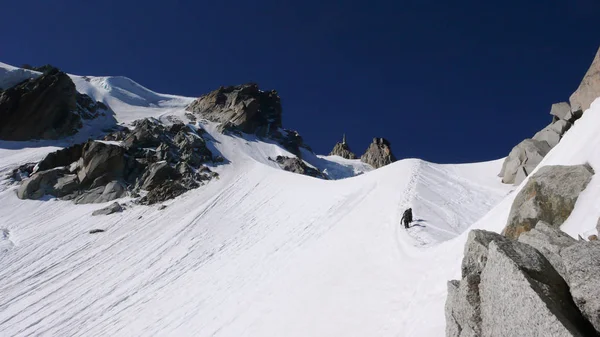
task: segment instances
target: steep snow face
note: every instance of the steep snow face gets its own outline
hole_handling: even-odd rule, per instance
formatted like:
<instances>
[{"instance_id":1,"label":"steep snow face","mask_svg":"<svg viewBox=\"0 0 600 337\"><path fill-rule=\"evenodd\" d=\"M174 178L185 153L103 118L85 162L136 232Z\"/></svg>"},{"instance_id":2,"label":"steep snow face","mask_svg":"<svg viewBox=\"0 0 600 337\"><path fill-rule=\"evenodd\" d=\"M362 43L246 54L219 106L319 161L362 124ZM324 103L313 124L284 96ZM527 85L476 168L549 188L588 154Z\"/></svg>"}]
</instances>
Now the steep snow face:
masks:
<instances>
[{"instance_id":1,"label":"steep snow face","mask_svg":"<svg viewBox=\"0 0 600 337\"><path fill-rule=\"evenodd\" d=\"M482 228L501 231L517 190L504 197L514 187L501 184L497 176L502 160L476 164L440 165L414 159L402 160L374 171L358 162L302 153L311 164L344 178L350 172L365 173L353 178L327 181L282 171L270 158L290 154L278 145L250 136L243 137L219 134L213 123L196 124L208 132L210 150L225 157L227 163L211 168L220 173L221 178L168 202L165 209L127 203L125 212L92 218L91 212L108 205L79 205L47 198L38 201L17 199L14 186L0 180L0 335L145 336L444 336L444 306L447 280L457 278L467 228ZM141 117L155 117L166 123L175 117L185 121L185 98L146 92L139 85L110 82L108 90L99 78L74 77L79 90L112 106L119 123L127 123ZM600 123L600 104L595 104L548 155L541 165L590 163L596 169L600 168L600 136L596 131ZM562 226L571 234L592 229L599 214L596 176L582 195L570 219ZM40 158L61 144L0 143L0 175L25 162ZM402 212L410 206L415 211L415 226L406 231L399 223ZM105 233L89 234L91 229L104 229Z\"/></svg>"},{"instance_id":2,"label":"steep snow face","mask_svg":"<svg viewBox=\"0 0 600 337\"><path fill-rule=\"evenodd\" d=\"M70 75L77 88L78 91L86 94L95 100L103 102L116 112L119 111L119 121L126 124L142 118L152 117L159 118L164 115L171 113L175 110L180 110L192 102L194 98L173 95L159 94L144 87L130 79L125 77L99 77Z\"/></svg>"}]
</instances>

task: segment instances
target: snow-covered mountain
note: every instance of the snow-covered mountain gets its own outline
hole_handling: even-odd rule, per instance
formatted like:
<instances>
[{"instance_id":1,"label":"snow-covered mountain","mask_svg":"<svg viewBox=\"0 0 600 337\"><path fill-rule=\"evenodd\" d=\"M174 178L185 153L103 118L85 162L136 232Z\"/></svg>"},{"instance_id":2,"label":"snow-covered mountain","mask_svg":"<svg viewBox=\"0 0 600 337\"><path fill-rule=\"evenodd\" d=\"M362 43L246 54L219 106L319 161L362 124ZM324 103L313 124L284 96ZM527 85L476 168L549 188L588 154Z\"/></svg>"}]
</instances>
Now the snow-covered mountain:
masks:
<instances>
[{"instance_id":1,"label":"snow-covered mountain","mask_svg":"<svg viewBox=\"0 0 600 337\"><path fill-rule=\"evenodd\" d=\"M126 207L124 212L94 217L90 213L109 204L76 204L46 196L40 200L22 200L16 197L17 184L4 177L24 163L40 161L49 153L102 133L108 120L91 121L75 135L60 140L0 141L0 310L0 335L5 336L398 336L443 336L445 327L444 308L447 281L458 277L468 229L481 228L499 232L504 227L513 199L526 181L518 187L503 184L497 176L503 160L469 164L435 164L416 159L403 159L376 170L361 161L332 156L319 156L302 148L302 158L313 167L329 174L330 181L284 171L271 158L294 155L277 143L261 137L219 132L217 123L191 119L186 108L195 98L158 94L124 77L70 76L78 91L109 106L118 125L130 127L135 120L152 117L169 126L175 119L207 131L210 147L227 159L224 164L210 166L220 177L161 205L146 206L133 203L131 197L120 200ZM595 102L538 166L588 164L600 170L600 101ZM594 177L562 229L573 236L590 234L600 213L600 178ZM40 74L0 63L0 87L4 88ZM415 213L415 225L406 231L400 223L402 212L410 206ZM103 233L89 234L92 229L104 229Z\"/></svg>"}]
</instances>

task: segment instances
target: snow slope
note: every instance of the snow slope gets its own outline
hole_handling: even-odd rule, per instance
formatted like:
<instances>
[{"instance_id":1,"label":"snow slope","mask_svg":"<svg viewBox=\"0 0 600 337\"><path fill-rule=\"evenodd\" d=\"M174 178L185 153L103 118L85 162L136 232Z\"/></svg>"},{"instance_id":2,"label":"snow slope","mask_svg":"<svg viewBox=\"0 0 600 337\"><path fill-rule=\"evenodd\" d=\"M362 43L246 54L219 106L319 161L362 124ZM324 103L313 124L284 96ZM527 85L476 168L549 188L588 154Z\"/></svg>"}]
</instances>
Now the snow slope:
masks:
<instances>
[{"instance_id":1,"label":"snow slope","mask_svg":"<svg viewBox=\"0 0 600 337\"><path fill-rule=\"evenodd\" d=\"M237 137L219 134L212 123L198 123L212 136L211 147L228 160L228 164L215 167L221 178L167 203L167 209L129 204L123 213L91 218L91 212L106 205L78 205L48 198L38 201L17 199L14 185L0 186L0 336L44 335L69 336L443 336L446 281L457 277L467 228L503 229L515 192L497 179L502 160L475 164L441 165L408 158L371 172L357 162L321 156L307 159L316 167L330 169L342 175L353 169L365 173L348 179L326 181L282 171L269 158L288 153L277 145L251 137ZM156 117L165 122L175 117L185 120L185 98L140 92L138 85L114 85L140 98L102 86L103 80L84 80L76 86L112 107L120 124L142 117ZM595 104L543 161L542 165L590 163L600 169L600 137L595 130L600 124L600 104ZM599 214L597 194L599 181L595 176L563 229L573 235L592 229ZM0 168L11 168L50 152L50 146L7 149L0 141ZM417 225L407 231L398 223L404 209L412 206ZM89 235L89 229L103 228L107 232Z\"/></svg>"}]
</instances>

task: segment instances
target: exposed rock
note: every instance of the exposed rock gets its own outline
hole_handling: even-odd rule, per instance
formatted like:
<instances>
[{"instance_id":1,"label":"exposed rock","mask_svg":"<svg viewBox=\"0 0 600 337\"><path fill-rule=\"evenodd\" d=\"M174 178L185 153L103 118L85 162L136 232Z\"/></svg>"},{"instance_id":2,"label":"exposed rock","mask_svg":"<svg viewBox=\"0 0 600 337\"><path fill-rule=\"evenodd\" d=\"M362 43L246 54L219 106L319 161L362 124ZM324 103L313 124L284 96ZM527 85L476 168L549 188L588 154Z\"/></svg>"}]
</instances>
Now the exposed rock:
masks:
<instances>
[{"instance_id":1,"label":"exposed rock","mask_svg":"<svg viewBox=\"0 0 600 337\"><path fill-rule=\"evenodd\" d=\"M462 329L457 320L454 316L458 310L456 302L457 302L458 290L460 285L460 281L456 280L452 280L447 282L447 297L445 305L446 334L447 337L461 337Z\"/></svg>"},{"instance_id":2,"label":"exposed rock","mask_svg":"<svg viewBox=\"0 0 600 337\"><path fill-rule=\"evenodd\" d=\"M53 170L44 171L33 174L30 178L24 180L17 191L17 196L21 199L38 199L45 195L54 193L54 186L57 182L58 178L64 173L64 169L51 169Z\"/></svg>"},{"instance_id":3,"label":"exposed rock","mask_svg":"<svg viewBox=\"0 0 600 337\"><path fill-rule=\"evenodd\" d=\"M305 148L310 151L312 151L309 146L304 143L303 139L297 131L291 130L283 130L284 133L282 134L278 132L273 132L274 138L286 149L292 153L302 159L302 155L300 149L301 148Z\"/></svg>"},{"instance_id":4,"label":"exposed rock","mask_svg":"<svg viewBox=\"0 0 600 337\"><path fill-rule=\"evenodd\" d=\"M96 118L100 115L109 112L109 108L105 104L101 102L95 101L87 95L79 93L77 93L76 96L77 110L80 116L84 119L92 119Z\"/></svg>"},{"instance_id":5,"label":"exposed rock","mask_svg":"<svg viewBox=\"0 0 600 337\"><path fill-rule=\"evenodd\" d=\"M122 182L114 181L109 183L105 186L101 186L88 190L84 191L73 199L74 203L77 204L102 203L112 201L120 198L126 196L126 189Z\"/></svg>"},{"instance_id":6,"label":"exposed rock","mask_svg":"<svg viewBox=\"0 0 600 337\"><path fill-rule=\"evenodd\" d=\"M30 176L33 172L37 164L35 163L26 163L13 170L9 176L9 178L15 181L19 182L30 177Z\"/></svg>"},{"instance_id":7,"label":"exposed rock","mask_svg":"<svg viewBox=\"0 0 600 337\"><path fill-rule=\"evenodd\" d=\"M556 103L552 105L550 114L554 116L555 117L555 121L558 120L563 120L573 122L573 117L574 117L570 107L569 103L565 102L559 102L561 103Z\"/></svg>"},{"instance_id":8,"label":"exposed rock","mask_svg":"<svg viewBox=\"0 0 600 337\"><path fill-rule=\"evenodd\" d=\"M180 183L172 180L168 180L163 182L159 185L149 191L149 193L140 200L140 203L143 204L149 205L165 201L176 197L184 193L188 190Z\"/></svg>"},{"instance_id":9,"label":"exposed rock","mask_svg":"<svg viewBox=\"0 0 600 337\"><path fill-rule=\"evenodd\" d=\"M56 70L48 72L37 78L27 80L11 88L7 89L0 94L0 139L11 140L54 139L75 133L81 121L79 116L73 113L76 109L76 87L67 74Z\"/></svg>"},{"instance_id":10,"label":"exposed rock","mask_svg":"<svg viewBox=\"0 0 600 337\"><path fill-rule=\"evenodd\" d=\"M156 147L163 143L168 143L169 141L165 128L161 123L153 119L143 119L134 123L135 128L126 136L124 143L126 147L130 148L134 146L140 148Z\"/></svg>"},{"instance_id":11,"label":"exposed rock","mask_svg":"<svg viewBox=\"0 0 600 337\"><path fill-rule=\"evenodd\" d=\"M563 120L558 120L548 126L539 132L534 135L533 140L541 141L545 141L552 148L556 146L560 141L562 137L571 126L572 125L570 122Z\"/></svg>"},{"instance_id":12,"label":"exposed rock","mask_svg":"<svg viewBox=\"0 0 600 337\"><path fill-rule=\"evenodd\" d=\"M55 68L49 68L42 76L26 80L12 87L0 92L0 139L21 141L35 139L55 139L74 134L82 126L81 117L94 118L98 109L107 109L104 105L93 101L88 96L77 93L75 86L69 76Z\"/></svg>"},{"instance_id":13,"label":"exposed rock","mask_svg":"<svg viewBox=\"0 0 600 337\"><path fill-rule=\"evenodd\" d=\"M115 202L104 208L97 210L92 213L92 216L104 215L108 215L119 212L122 212L123 210L122 206L117 202Z\"/></svg>"},{"instance_id":14,"label":"exposed rock","mask_svg":"<svg viewBox=\"0 0 600 337\"><path fill-rule=\"evenodd\" d=\"M229 121L221 123L217 127L217 131L222 134L230 134L241 135L241 132L234 123L233 123Z\"/></svg>"},{"instance_id":15,"label":"exposed rock","mask_svg":"<svg viewBox=\"0 0 600 337\"><path fill-rule=\"evenodd\" d=\"M596 235L592 235L588 236L588 241L598 241L598 236Z\"/></svg>"},{"instance_id":16,"label":"exposed rock","mask_svg":"<svg viewBox=\"0 0 600 337\"><path fill-rule=\"evenodd\" d=\"M141 190L148 191L148 195L141 201L145 203L159 202L176 196L188 190L198 187L205 182L219 176L201 164L212 159L212 154L208 149L204 140L193 128L178 122L167 127L154 119L135 122L135 128L131 131L124 129L110 137L124 138L126 147L98 141L90 141L85 144L76 145L50 154L37 165L38 169L46 169L23 181L18 194L20 198L36 199L47 194L80 203L100 203L114 200L126 196L128 188L133 196L138 195ZM12 175L18 178L28 173L17 173Z\"/></svg>"},{"instance_id":17,"label":"exposed rock","mask_svg":"<svg viewBox=\"0 0 600 337\"><path fill-rule=\"evenodd\" d=\"M502 179L503 183L519 185L522 181L516 179L519 171L522 170L522 174L518 178L523 179L533 171L542 160L546 154L550 151L551 147L545 141L541 141L530 139L526 139L513 148L503 164L501 171L499 175Z\"/></svg>"},{"instance_id":18,"label":"exposed rock","mask_svg":"<svg viewBox=\"0 0 600 337\"><path fill-rule=\"evenodd\" d=\"M367 150L361 157L361 161L371 165L375 168L379 168L389 164L396 161L396 159L393 154L391 150L391 146L390 142L383 138L374 138L372 142Z\"/></svg>"},{"instance_id":19,"label":"exposed rock","mask_svg":"<svg viewBox=\"0 0 600 337\"><path fill-rule=\"evenodd\" d=\"M322 173L318 170L307 165L300 159L295 157L291 157L278 156L275 161L277 162L282 169L291 172L310 176L323 179L325 178Z\"/></svg>"},{"instance_id":20,"label":"exposed rock","mask_svg":"<svg viewBox=\"0 0 600 337\"><path fill-rule=\"evenodd\" d=\"M66 196L75 192L79 187L79 182L78 178L76 174L71 174L69 175L65 175L57 179L55 185L54 183L53 190L50 192L57 197L61 197Z\"/></svg>"},{"instance_id":21,"label":"exposed rock","mask_svg":"<svg viewBox=\"0 0 600 337\"><path fill-rule=\"evenodd\" d=\"M487 263L481 275L481 281L479 285L479 295L481 299L481 326L482 336L584 336L589 335L588 325L575 306L569 292L569 288L565 282L544 257L531 246L514 241L495 242L490 242Z\"/></svg>"},{"instance_id":22,"label":"exposed rock","mask_svg":"<svg viewBox=\"0 0 600 337\"><path fill-rule=\"evenodd\" d=\"M82 152L80 168L77 174L82 185L91 184L97 178L101 176L109 176L111 180L123 178L126 165L125 154L125 149L117 145L107 144L100 142L92 141L85 144Z\"/></svg>"},{"instance_id":23,"label":"exposed rock","mask_svg":"<svg viewBox=\"0 0 600 337\"><path fill-rule=\"evenodd\" d=\"M142 184L141 184L140 188L146 190L150 190L159 185L164 181L169 180L176 179L178 175L177 171L166 162L160 162L151 165L141 179Z\"/></svg>"},{"instance_id":24,"label":"exposed rock","mask_svg":"<svg viewBox=\"0 0 600 337\"><path fill-rule=\"evenodd\" d=\"M508 240L508 239L499 234L493 232L482 230L473 230L469 232L466 244L464 250L464 256L462 262L461 270L463 278L472 274L480 274L485 266L487 260L487 256L489 244L493 241L503 242Z\"/></svg>"},{"instance_id":25,"label":"exposed rock","mask_svg":"<svg viewBox=\"0 0 600 337\"><path fill-rule=\"evenodd\" d=\"M539 221L533 229L520 235L518 241L530 245L539 251L550 263L563 278L565 277L565 268L560 255L562 250L578 242L577 241L559 229L551 226L543 221Z\"/></svg>"},{"instance_id":26,"label":"exposed rock","mask_svg":"<svg viewBox=\"0 0 600 337\"><path fill-rule=\"evenodd\" d=\"M590 67L584 77L577 90L571 95L570 100L571 109L574 113L578 113L580 114L589 108L592 102L598 97L600 97L600 49L599 49Z\"/></svg>"},{"instance_id":27,"label":"exposed rock","mask_svg":"<svg viewBox=\"0 0 600 337\"><path fill-rule=\"evenodd\" d=\"M128 128L124 127L119 128L119 129L109 133L105 135L104 140L107 141L124 141L131 132Z\"/></svg>"},{"instance_id":28,"label":"exposed rock","mask_svg":"<svg viewBox=\"0 0 600 337\"><path fill-rule=\"evenodd\" d=\"M89 233L89 234L93 234L105 232L105 230L101 229L92 229L94 230L90 230Z\"/></svg>"},{"instance_id":29,"label":"exposed rock","mask_svg":"<svg viewBox=\"0 0 600 337\"><path fill-rule=\"evenodd\" d=\"M538 170L529 180L516 197L511 208L508 221L503 233L507 237L517 239L521 233L531 230L541 220L554 227L559 227L568 217L571 213L579 195L585 188L593 176L593 169L587 165L578 165L576 166L545 166Z\"/></svg>"},{"instance_id":30,"label":"exposed rock","mask_svg":"<svg viewBox=\"0 0 600 337\"><path fill-rule=\"evenodd\" d=\"M336 143L333 149L329 155L334 155L339 156L346 159L356 159L356 155L352 152L346 141L346 137L344 134L342 142L340 142Z\"/></svg>"},{"instance_id":31,"label":"exposed rock","mask_svg":"<svg viewBox=\"0 0 600 337\"><path fill-rule=\"evenodd\" d=\"M566 275L565 279L569 285L572 296L576 304L583 314L592 324L598 333L600 330L600 242L596 241L590 242L578 242L563 250L561 254L566 271Z\"/></svg>"},{"instance_id":32,"label":"exposed rock","mask_svg":"<svg viewBox=\"0 0 600 337\"><path fill-rule=\"evenodd\" d=\"M37 165L37 171L43 171L54 168L59 167L67 166L76 161L81 157L83 149L83 144L78 144L65 148L49 154L41 161Z\"/></svg>"},{"instance_id":33,"label":"exposed rock","mask_svg":"<svg viewBox=\"0 0 600 337\"><path fill-rule=\"evenodd\" d=\"M448 282L448 295L445 307L447 327L446 328L446 336L460 337L473 336L481 336L481 318L480 307L479 288L480 278L479 274L471 274L459 281L456 280Z\"/></svg>"},{"instance_id":34,"label":"exposed rock","mask_svg":"<svg viewBox=\"0 0 600 337\"><path fill-rule=\"evenodd\" d=\"M222 87L208 94L201 96L187 107L186 110L200 115L201 117L214 122L225 123L229 122L243 132L248 133L255 133L262 128L264 134L269 134L282 126L281 119L281 114L282 110L279 96L275 90L266 92L259 90L258 84L251 83L237 86Z\"/></svg>"}]
</instances>

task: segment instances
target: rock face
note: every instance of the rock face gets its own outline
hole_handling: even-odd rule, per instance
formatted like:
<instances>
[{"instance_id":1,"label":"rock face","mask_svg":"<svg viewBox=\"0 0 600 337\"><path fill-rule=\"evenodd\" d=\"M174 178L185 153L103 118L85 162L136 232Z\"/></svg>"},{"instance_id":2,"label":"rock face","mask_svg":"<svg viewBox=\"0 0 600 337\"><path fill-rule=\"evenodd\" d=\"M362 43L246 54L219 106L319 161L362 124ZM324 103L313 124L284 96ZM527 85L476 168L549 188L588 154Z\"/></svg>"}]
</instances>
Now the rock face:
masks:
<instances>
[{"instance_id":1,"label":"rock face","mask_svg":"<svg viewBox=\"0 0 600 337\"><path fill-rule=\"evenodd\" d=\"M58 182L58 178L67 173L64 169L59 168L40 172L32 175L30 178L24 180L17 191L17 196L21 199L38 199L47 194L58 194L55 190L55 186Z\"/></svg>"},{"instance_id":2,"label":"rock face","mask_svg":"<svg viewBox=\"0 0 600 337\"><path fill-rule=\"evenodd\" d=\"M42 161L37 164L36 171L44 171L52 168L57 167L67 166L76 161L81 157L83 150L83 144L77 144L70 147L62 149L52 153L48 154Z\"/></svg>"},{"instance_id":3,"label":"rock face","mask_svg":"<svg viewBox=\"0 0 600 337\"><path fill-rule=\"evenodd\" d=\"M88 96L77 93L75 86L69 76L55 68L51 68L45 73L37 78L27 80L0 92L0 139L20 141L34 139L55 139L74 134L82 124L81 117L93 118L107 107L100 103L94 102Z\"/></svg>"},{"instance_id":4,"label":"rock face","mask_svg":"<svg viewBox=\"0 0 600 337\"><path fill-rule=\"evenodd\" d=\"M571 110L571 106L566 102L559 102L561 103L556 103L552 105L550 114L553 116L553 122L560 120L569 121L567 122L573 123L577 118L573 113Z\"/></svg>"},{"instance_id":5,"label":"rock face","mask_svg":"<svg viewBox=\"0 0 600 337\"><path fill-rule=\"evenodd\" d=\"M492 241L496 241L501 242L508 241L508 239L496 233L483 230L474 230L470 232L464 249L464 256L462 261L461 272L463 277L472 274L480 274L485 266L487 260L487 256L489 245Z\"/></svg>"},{"instance_id":6,"label":"rock face","mask_svg":"<svg viewBox=\"0 0 600 337\"><path fill-rule=\"evenodd\" d=\"M374 138L372 142L367 150L361 157L361 161L371 165L375 168L379 168L389 164L396 161L396 159L392 153L391 146L390 142L383 138Z\"/></svg>"},{"instance_id":7,"label":"rock face","mask_svg":"<svg viewBox=\"0 0 600 337\"><path fill-rule=\"evenodd\" d=\"M557 120L545 128L534 135L533 140L544 141L552 148L558 144L562 137L568 130L572 125L569 121L563 120Z\"/></svg>"},{"instance_id":8,"label":"rock face","mask_svg":"<svg viewBox=\"0 0 600 337\"><path fill-rule=\"evenodd\" d=\"M541 220L552 226L558 228L568 217L571 213L579 195L585 188L594 174L592 168L587 165L579 165L575 166L544 166L535 173L516 197L511 208L507 224L503 232L504 235L510 238L517 239L521 234L530 230Z\"/></svg>"},{"instance_id":9,"label":"rock face","mask_svg":"<svg viewBox=\"0 0 600 337\"><path fill-rule=\"evenodd\" d=\"M592 324L596 331L600 332L600 289L598 286L600 283L600 242L596 241L590 242L578 242L561 251L560 255L562 257L566 275L565 279L569 285L571 293L576 304L583 314Z\"/></svg>"},{"instance_id":10,"label":"rock face","mask_svg":"<svg viewBox=\"0 0 600 337\"><path fill-rule=\"evenodd\" d=\"M339 156L346 159L356 159L356 155L352 152L346 141L346 138L344 134L342 142L340 142L336 143L333 149L329 155L334 155Z\"/></svg>"},{"instance_id":11,"label":"rock face","mask_svg":"<svg viewBox=\"0 0 600 337\"><path fill-rule=\"evenodd\" d=\"M513 148L509 155L504 162L499 176L502 177L502 182L508 184L519 184L534 170L551 148L546 142L539 141L531 139L526 139Z\"/></svg>"},{"instance_id":12,"label":"rock face","mask_svg":"<svg viewBox=\"0 0 600 337\"><path fill-rule=\"evenodd\" d=\"M490 243L487 263L481 275L480 291L481 305L482 336L533 336L542 334L548 336L586 336L588 331L584 328L587 324L575 306L571 297L566 283L543 256L532 247L525 244L513 241L500 243L495 241Z\"/></svg>"},{"instance_id":13,"label":"rock face","mask_svg":"<svg viewBox=\"0 0 600 337\"><path fill-rule=\"evenodd\" d=\"M326 178L320 171L305 164L301 159L294 157L290 157L278 156L275 160L283 170L299 174L301 174L324 179Z\"/></svg>"},{"instance_id":14,"label":"rock face","mask_svg":"<svg viewBox=\"0 0 600 337\"><path fill-rule=\"evenodd\" d=\"M577 241L559 229L551 226L543 221L539 221L533 229L520 235L518 241L530 245L539 251L551 264L560 275L565 278L566 273L561 256L561 252L566 248L578 242Z\"/></svg>"},{"instance_id":15,"label":"rock face","mask_svg":"<svg viewBox=\"0 0 600 337\"><path fill-rule=\"evenodd\" d=\"M120 146L112 145L94 141L86 143L83 148L83 152L78 164L79 168L77 174L79 181L82 185L91 185L96 179L100 178L106 181L111 181L123 178L126 164L125 152L125 148Z\"/></svg>"},{"instance_id":16,"label":"rock face","mask_svg":"<svg viewBox=\"0 0 600 337\"><path fill-rule=\"evenodd\" d=\"M572 94L570 98L571 110L576 113L581 113L589 108L592 102L598 97L600 97L600 49L599 49L590 67L584 77L577 90Z\"/></svg>"},{"instance_id":17,"label":"rock face","mask_svg":"<svg viewBox=\"0 0 600 337\"><path fill-rule=\"evenodd\" d=\"M576 306L569 292L569 287L545 256L527 244L511 240L492 232L475 230L470 232L466 245L462 268L463 275L460 281L453 280L448 283L448 295L446 303L446 336L585 336L596 335L592 327L584 318Z\"/></svg>"},{"instance_id":18,"label":"rock face","mask_svg":"<svg viewBox=\"0 0 600 337\"><path fill-rule=\"evenodd\" d=\"M28 178L23 180L17 194L21 199L36 199L46 195L51 195L78 203L101 203L111 201L125 196L129 190L133 195L143 190L149 193L138 201L147 204L158 202L178 196L186 191L197 187L217 176L201 163L212 160L212 153L207 149L205 140L192 128L178 123L167 128L156 120L144 120L135 123L135 130L120 130L106 137L109 139L122 138L122 146L99 141L91 141L60 150L49 155L37 165L37 170Z\"/></svg>"},{"instance_id":19,"label":"rock face","mask_svg":"<svg viewBox=\"0 0 600 337\"><path fill-rule=\"evenodd\" d=\"M275 90L266 92L259 90L258 84L250 83L245 85L222 87L208 94L202 96L189 105L186 110L197 114L201 117L214 122L225 123L229 122L243 132L248 133L254 133L269 134L282 126L282 121L281 116L282 110L279 96Z\"/></svg>"}]
</instances>

